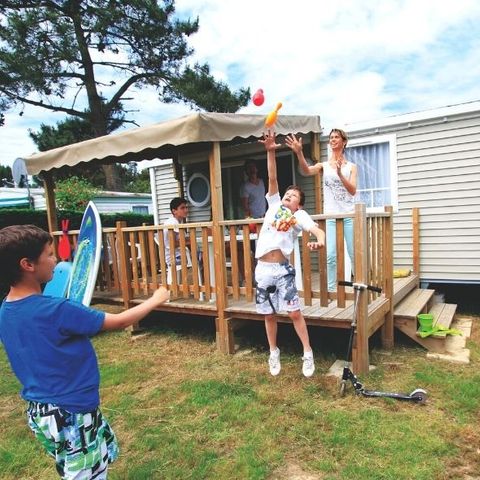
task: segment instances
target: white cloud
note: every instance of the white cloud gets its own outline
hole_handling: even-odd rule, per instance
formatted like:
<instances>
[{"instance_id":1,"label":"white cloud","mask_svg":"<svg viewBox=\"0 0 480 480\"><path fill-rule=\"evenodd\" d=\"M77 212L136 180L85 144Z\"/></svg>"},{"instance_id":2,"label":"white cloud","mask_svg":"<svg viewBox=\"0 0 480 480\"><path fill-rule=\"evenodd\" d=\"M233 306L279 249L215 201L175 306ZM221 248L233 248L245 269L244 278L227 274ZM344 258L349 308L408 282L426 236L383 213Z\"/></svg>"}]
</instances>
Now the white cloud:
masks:
<instances>
[{"instance_id":1,"label":"white cloud","mask_svg":"<svg viewBox=\"0 0 480 480\"><path fill-rule=\"evenodd\" d=\"M229 0L176 0L176 9L179 16L194 18L199 15L200 31L189 39L196 52L191 61L208 62L215 76L235 89L249 86L253 94L259 87L264 89L266 100L262 108L249 104L240 113L266 113L280 100L284 104L281 114L319 114L324 127L372 119L479 99L478 82L480 71L480 41L477 34L480 17L480 2L476 0L460 0L440 4L434 0L347 0L331 3L314 0L299 0L295 2L284 0L245 0L241 2ZM8 114L6 127L0 128L0 164L9 163L19 156L30 154L34 146L26 136L26 128L38 129L40 121L51 125L62 118L31 107L20 120L13 114ZM180 116L190 112L185 105L161 105L154 91L138 90L128 93L136 99L125 103L128 108L141 110L128 115L142 125Z\"/></svg>"}]
</instances>

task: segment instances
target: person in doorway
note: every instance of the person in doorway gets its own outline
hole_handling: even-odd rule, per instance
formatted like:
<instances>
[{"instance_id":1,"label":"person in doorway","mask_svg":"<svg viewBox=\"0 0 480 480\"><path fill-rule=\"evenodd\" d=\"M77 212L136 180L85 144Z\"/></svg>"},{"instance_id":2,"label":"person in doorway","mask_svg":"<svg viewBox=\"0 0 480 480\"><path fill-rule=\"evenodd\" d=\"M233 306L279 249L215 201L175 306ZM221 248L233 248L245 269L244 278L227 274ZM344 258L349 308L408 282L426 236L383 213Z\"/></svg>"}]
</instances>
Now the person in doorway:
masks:
<instances>
[{"instance_id":1,"label":"person in doorway","mask_svg":"<svg viewBox=\"0 0 480 480\"><path fill-rule=\"evenodd\" d=\"M343 130L335 128L329 134L329 144L331 151L331 155L327 162L320 162L310 166L306 161L303 151L302 138L291 134L286 137L286 144L297 156L301 170L307 175L314 175L323 170L323 180L324 214L342 214L354 212L354 201L357 188L357 166L346 159L345 150L348 140L347 134ZM336 219L328 219L326 223L327 235L327 265L328 287L329 292L336 292L336 255ZM350 258L352 267L354 263L353 218L345 218L344 222L344 236L348 254Z\"/></svg>"},{"instance_id":2,"label":"person in doorway","mask_svg":"<svg viewBox=\"0 0 480 480\"><path fill-rule=\"evenodd\" d=\"M247 178L240 187L240 194L243 211L246 218L263 218L266 212L265 187L263 180L258 175L258 171L257 164L252 160L247 160L244 166L244 170ZM244 284L244 257L242 249L239 253L239 257L240 279L242 284ZM252 267L254 269L254 262L255 240L250 240L250 250L251 254L250 259ZM260 226L259 223L250 228L250 233L255 233Z\"/></svg>"},{"instance_id":3,"label":"person in doorway","mask_svg":"<svg viewBox=\"0 0 480 480\"><path fill-rule=\"evenodd\" d=\"M246 218L262 218L266 212L265 187L263 180L258 175L258 171L256 163L251 160L247 160L244 167L245 173L247 177L246 181L241 185L240 194L243 210Z\"/></svg>"},{"instance_id":4,"label":"person in doorway","mask_svg":"<svg viewBox=\"0 0 480 480\"><path fill-rule=\"evenodd\" d=\"M21 395L28 402L27 413L28 424L49 455L55 459L57 472L64 479L107 479L108 465L118 457L118 445L114 432L100 410L98 362L90 338L103 330L123 329L138 322L157 307L168 299L169 293L162 286L141 304L117 314L106 313L67 299L42 295L42 285L50 280L57 262L50 234L33 225L15 225L0 229L0 264L2 268L2 280L10 289L0 308L0 337L13 371L23 387Z\"/></svg>"},{"instance_id":5,"label":"person in doorway","mask_svg":"<svg viewBox=\"0 0 480 480\"><path fill-rule=\"evenodd\" d=\"M257 265L255 269L256 291L256 310L265 316L266 333L270 349L269 364L270 373L274 376L278 375L281 369L280 354L277 344L277 321L275 314L280 311L286 311L293 323L296 332L303 346L303 361L302 372L304 376L309 377L313 375L315 369L312 349L310 345L307 326L300 308L298 292L295 283L295 270L287 259L293 250L296 237L301 230L309 231L316 237L316 241L306 243L310 250L317 250L324 246L324 233L303 208L305 196L301 189L295 185L288 187L284 195L280 197L277 178L276 157L275 151L280 145L276 143L274 133L267 132L260 141L264 145L267 152L268 190L266 197L268 206L258 240L256 250Z\"/></svg>"}]
</instances>

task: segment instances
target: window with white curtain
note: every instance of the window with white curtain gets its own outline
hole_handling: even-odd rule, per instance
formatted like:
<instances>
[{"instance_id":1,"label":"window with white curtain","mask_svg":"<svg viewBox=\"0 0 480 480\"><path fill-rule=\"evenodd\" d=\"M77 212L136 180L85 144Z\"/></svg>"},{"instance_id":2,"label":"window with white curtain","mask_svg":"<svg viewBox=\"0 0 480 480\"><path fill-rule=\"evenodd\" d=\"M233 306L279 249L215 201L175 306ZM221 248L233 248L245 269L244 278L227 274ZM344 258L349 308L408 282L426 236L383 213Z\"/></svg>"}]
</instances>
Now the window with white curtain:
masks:
<instances>
[{"instance_id":1,"label":"window with white curtain","mask_svg":"<svg viewBox=\"0 0 480 480\"><path fill-rule=\"evenodd\" d=\"M396 135L379 135L377 136L367 137L349 140L345 154L348 160L357 165L357 187L356 202L360 202L365 203L369 211L382 211L385 206L393 206L394 210L398 210L397 181L396 140Z\"/></svg>"}]
</instances>

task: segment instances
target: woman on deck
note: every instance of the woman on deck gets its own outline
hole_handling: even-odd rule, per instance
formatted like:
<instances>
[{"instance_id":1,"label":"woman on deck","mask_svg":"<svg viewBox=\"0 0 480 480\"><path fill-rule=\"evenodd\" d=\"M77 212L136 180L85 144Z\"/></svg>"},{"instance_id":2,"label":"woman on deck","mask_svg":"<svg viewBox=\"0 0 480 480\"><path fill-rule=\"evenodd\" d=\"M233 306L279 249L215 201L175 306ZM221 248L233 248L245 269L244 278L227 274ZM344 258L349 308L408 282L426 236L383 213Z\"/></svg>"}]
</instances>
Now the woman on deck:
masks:
<instances>
[{"instance_id":1,"label":"woman on deck","mask_svg":"<svg viewBox=\"0 0 480 480\"><path fill-rule=\"evenodd\" d=\"M331 156L327 162L320 162L309 166L303 154L302 138L291 134L286 137L286 144L297 156L301 170L307 175L314 175L323 170L324 214L337 214L354 213L354 202L357 186L357 166L345 159L345 150L348 140L347 134L343 130L334 128L329 134L329 143L331 150ZM330 219L326 221L327 239L327 258L328 292L336 292L336 219ZM349 256L353 267L354 261L353 222L352 218L343 219L344 227L344 236Z\"/></svg>"}]
</instances>

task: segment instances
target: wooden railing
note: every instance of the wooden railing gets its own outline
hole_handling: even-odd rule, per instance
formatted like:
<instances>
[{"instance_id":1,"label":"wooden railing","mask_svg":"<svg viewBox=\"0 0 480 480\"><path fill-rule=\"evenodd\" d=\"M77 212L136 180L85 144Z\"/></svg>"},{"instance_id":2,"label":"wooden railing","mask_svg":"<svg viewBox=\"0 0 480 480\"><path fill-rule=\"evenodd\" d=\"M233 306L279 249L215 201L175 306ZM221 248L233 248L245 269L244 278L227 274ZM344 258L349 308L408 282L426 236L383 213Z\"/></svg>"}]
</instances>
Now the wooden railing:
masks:
<instances>
[{"instance_id":1,"label":"wooden railing","mask_svg":"<svg viewBox=\"0 0 480 480\"><path fill-rule=\"evenodd\" d=\"M126 308L150 295L159 285L164 285L171 290L171 308L180 307L180 301L193 312L202 308L216 316L217 344L222 353L233 352L234 348L231 332L231 320L226 309L239 299L254 303L254 252L257 235L255 230L261 227L262 220L243 220L192 223L169 226L162 225L134 227L127 227L125 222L118 222L115 228L104 228L102 235L102 259L97 282L97 291L116 297L121 297ZM381 329L383 346L389 348L393 346L393 241L392 208L388 206L383 213L366 214L365 204L357 204L353 215L312 215L320 228L325 231L327 220L334 219L336 223L336 260L338 281L344 278L346 256L343 237L343 219L354 218L354 259L353 266L355 282L382 286L382 301L374 305L372 311L382 302L389 301L387 311L382 309ZM327 291L327 259L326 248L311 252L306 246L311 234L304 232L298 238L298 242L290 260L297 270L297 288L306 305L328 306L330 300L336 300L338 308L346 307L353 296L350 289L339 285L335 293ZM368 373L368 340L373 330L369 322L369 304L374 303L378 294L360 295L357 311L356 347L353 351L353 365L357 373ZM173 253L168 265L165 256L165 240L169 244L171 253L175 251L175 230L178 231L179 258L177 266ZM73 250L76 246L79 230L69 232ZM53 232L56 246L62 232ZM258 228L251 227L254 222ZM379 327L378 319L375 328Z\"/></svg>"},{"instance_id":2,"label":"wooden railing","mask_svg":"<svg viewBox=\"0 0 480 480\"><path fill-rule=\"evenodd\" d=\"M254 301L254 251L257 235L254 223L260 229L263 220L244 220L219 221L223 231L224 265L216 265L211 222L181 224L175 227L162 225L134 227L127 227L125 223L118 221L117 228L103 228L102 258L97 284L98 290L121 295L126 306L134 299L148 296L160 285L168 285L173 298L192 298L199 301L215 301L216 287L216 278L225 278L227 282L223 286L227 299ZM383 287L386 296L391 295L393 262L392 239L392 213L390 208L383 213L366 214L364 205L358 204L354 215L316 215L312 216L322 230L326 232L326 220L336 219L337 245L337 280L344 279L346 253L343 240L343 219L354 218L355 240L355 258L352 266L357 280ZM341 309L352 296L345 287L339 286L336 293L328 293L327 288L327 261L326 248L312 252L305 246L311 238L308 232L303 232L298 239L299 244L290 260L297 270L299 292L308 306L318 299L321 306L327 306L330 300L335 299ZM164 231L168 230L167 236L171 252L175 251L174 229L178 229L181 258L179 265L175 265L175 256L171 254L171 262L167 264L165 256ZM76 245L78 230L69 232L73 251ZM378 294L369 294L368 302L374 300ZM54 232L56 244L61 232Z\"/></svg>"}]
</instances>

